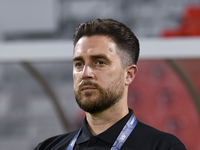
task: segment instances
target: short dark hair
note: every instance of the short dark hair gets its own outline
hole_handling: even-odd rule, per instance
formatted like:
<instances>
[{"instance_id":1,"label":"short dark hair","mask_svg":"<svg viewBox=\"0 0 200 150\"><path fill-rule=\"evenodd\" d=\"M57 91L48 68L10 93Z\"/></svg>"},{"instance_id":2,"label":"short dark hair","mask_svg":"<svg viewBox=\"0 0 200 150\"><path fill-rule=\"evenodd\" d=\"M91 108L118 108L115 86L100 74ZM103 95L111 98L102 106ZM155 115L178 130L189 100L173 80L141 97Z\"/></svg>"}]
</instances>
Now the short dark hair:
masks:
<instances>
[{"instance_id":1,"label":"short dark hair","mask_svg":"<svg viewBox=\"0 0 200 150\"><path fill-rule=\"evenodd\" d=\"M88 37L96 35L101 35L110 37L116 44L119 50L117 50L117 52L119 55L121 59L122 65L123 66L125 67L132 64L137 64L137 62L139 55L139 42L137 38L134 34L127 26L122 23L112 19L98 19L94 20L88 21L79 25L76 29L73 37L73 41L74 47L80 38L84 36L88 36Z\"/></svg>"}]
</instances>

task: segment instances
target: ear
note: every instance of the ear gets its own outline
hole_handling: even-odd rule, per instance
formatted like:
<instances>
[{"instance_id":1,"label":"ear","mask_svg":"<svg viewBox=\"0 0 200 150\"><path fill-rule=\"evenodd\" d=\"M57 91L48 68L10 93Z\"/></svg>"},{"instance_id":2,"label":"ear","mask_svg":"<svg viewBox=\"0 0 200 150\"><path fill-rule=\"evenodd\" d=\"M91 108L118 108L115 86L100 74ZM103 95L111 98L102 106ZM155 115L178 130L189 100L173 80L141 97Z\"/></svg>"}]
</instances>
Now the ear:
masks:
<instances>
[{"instance_id":1,"label":"ear","mask_svg":"<svg viewBox=\"0 0 200 150\"><path fill-rule=\"evenodd\" d=\"M125 85L130 85L134 79L138 71L138 69L136 65L131 65L126 68L126 73L125 78L126 76L125 81Z\"/></svg>"}]
</instances>

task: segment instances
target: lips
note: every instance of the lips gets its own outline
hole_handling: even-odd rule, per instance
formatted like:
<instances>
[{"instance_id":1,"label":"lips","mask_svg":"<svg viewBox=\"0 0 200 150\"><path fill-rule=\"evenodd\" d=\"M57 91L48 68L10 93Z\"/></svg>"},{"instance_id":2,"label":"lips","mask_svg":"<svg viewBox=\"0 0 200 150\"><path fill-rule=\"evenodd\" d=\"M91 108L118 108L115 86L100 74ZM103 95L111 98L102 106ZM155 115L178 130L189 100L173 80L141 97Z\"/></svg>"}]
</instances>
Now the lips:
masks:
<instances>
[{"instance_id":1,"label":"lips","mask_svg":"<svg viewBox=\"0 0 200 150\"><path fill-rule=\"evenodd\" d=\"M90 86L86 85L88 86L83 86L81 87L81 91L88 91L97 89L97 88L93 86Z\"/></svg>"}]
</instances>

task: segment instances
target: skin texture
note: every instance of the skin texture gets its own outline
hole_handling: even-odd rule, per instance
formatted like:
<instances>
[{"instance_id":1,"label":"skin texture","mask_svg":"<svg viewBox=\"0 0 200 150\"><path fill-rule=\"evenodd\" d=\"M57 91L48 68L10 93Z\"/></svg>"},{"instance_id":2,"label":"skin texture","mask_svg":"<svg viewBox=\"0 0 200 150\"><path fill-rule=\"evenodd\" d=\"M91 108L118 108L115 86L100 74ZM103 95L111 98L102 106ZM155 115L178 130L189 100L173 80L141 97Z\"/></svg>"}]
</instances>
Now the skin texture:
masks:
<instances>
[{"instance_id":1,"label":"skin texture","mask_svg":"<svg viewBox=\"0 0 200 150\"><path fill-rule=\"evenodd\" d=\"M122 65L120 57L117 53L117 47L114 41L110 38L106 36L97 35L89 37L83 37L79 40L75 46L74 50L73 69L74 89L75 97L80 107L86 111L86 118L88 123L88 127L94 135L96 135L104 131L114 124L122 118L128 113L127 97L128 93L128 88L131 83L134 79L137 72L137 68L135 65L131 65L124 68Z\"/></svg>"}]
</instances>

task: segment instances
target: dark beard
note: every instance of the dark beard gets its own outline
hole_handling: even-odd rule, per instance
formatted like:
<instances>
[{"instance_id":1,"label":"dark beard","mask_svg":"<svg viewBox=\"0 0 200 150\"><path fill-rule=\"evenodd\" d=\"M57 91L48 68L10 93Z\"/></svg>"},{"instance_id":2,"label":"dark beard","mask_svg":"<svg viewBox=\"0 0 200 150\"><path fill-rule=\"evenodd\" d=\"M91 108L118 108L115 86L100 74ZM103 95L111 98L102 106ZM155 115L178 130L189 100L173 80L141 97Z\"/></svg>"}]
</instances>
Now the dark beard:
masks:
<instances>
[{"instance_id":1,"label":"dark beard","mask_svg":"<svg viewBox=\"0 0 200 150\"><path fill-rule=\"evenodd\" d=\"M107 109L113 105L120 100L123 94L124 90L121 83L121 79L117 80L109 87L110 88L104 89L97 84L92 82L88 80L87 81L83 81L81 85L79 87L78 91L74 91L76 100L80 108L81 108L85 111L91 113L96 113L101 112ZM94 87L98 90L96 91L85 92L83 98L81 98L81 94L84 94L82 93L81 92L81 87L87 85L89 85ZM90 96L94 96L94 94L98 91L99 96L91 100L90 97Z\"/></svg>"}]
</instances>

